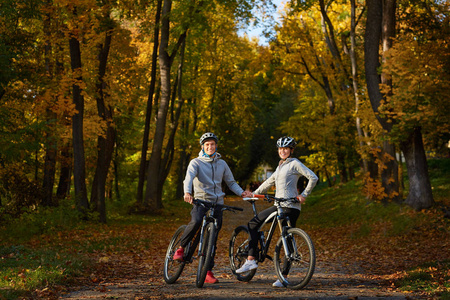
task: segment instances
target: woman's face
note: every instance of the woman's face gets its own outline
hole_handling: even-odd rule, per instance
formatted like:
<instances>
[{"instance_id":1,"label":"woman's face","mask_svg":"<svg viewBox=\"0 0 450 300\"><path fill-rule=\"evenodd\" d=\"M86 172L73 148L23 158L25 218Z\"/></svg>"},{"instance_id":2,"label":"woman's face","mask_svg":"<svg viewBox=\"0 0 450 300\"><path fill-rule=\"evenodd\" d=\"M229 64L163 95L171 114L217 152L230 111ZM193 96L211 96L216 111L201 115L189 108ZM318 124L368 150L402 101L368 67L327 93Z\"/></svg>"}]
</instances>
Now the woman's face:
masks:
<instances>
[{"instance_id":1,"label":"woman's face","mask_svg":"<svg viewBox=\"0 0 450 300\"><path fill-rule=\"evenodd\" d=\"M288 147L280 147L279 149L278 147L278 152L281 159L284 160L288 158L291 154L293 151L293 149Z\"/></svg>"},{"instance_id":2,"label":"woman's face","mask_svg":"<svg viewBox=\"0 0 450 300\"><path fill-rule=\"evenodd\" d=\"M216 146L217 146L215 141L213 140L207 140L203 145L203 149L207 155L208 154L210 156L214 154L216 150Z\"/></svg>"}]
</instances>

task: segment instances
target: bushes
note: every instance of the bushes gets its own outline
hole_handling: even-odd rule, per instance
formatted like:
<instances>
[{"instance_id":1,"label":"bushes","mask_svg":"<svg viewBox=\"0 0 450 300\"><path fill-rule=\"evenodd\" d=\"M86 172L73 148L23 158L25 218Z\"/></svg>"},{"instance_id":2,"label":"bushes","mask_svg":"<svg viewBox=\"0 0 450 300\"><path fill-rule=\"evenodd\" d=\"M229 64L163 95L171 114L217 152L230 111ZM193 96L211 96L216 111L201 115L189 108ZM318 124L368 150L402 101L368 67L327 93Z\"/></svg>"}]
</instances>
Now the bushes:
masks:
<instances>
[{"instance_id":1,"label":"bushes","mask_svg":"<svg viewBox=\"0 0 450 300\"><path fill-rule=\"evenodd\" d=\"M0 171L0 224L10 219L16 218L26 211L32 210L36 209L43 195L40 185L32 179L29 179L23 169L23 166L17 165L11 165L6 168L2 168Z\"/></svg>"},{"instance_id":2,"label":"bushes","mask_svg":"<svg viewBox=\"0 0 450 300\"><path fill-rule=\"evenodd\" d=\"M70 229L74 227L79 223L80 215L77 209L67 201L61 202L59 207L39 207L35 209L22 209L21 214L18 216L12 217L12 215L4 214L3 224L0 224L0 238L4 241L13 241L16 243L29 240L32 236L60 231L66 229Z\"/></svg>"}]
</instances>

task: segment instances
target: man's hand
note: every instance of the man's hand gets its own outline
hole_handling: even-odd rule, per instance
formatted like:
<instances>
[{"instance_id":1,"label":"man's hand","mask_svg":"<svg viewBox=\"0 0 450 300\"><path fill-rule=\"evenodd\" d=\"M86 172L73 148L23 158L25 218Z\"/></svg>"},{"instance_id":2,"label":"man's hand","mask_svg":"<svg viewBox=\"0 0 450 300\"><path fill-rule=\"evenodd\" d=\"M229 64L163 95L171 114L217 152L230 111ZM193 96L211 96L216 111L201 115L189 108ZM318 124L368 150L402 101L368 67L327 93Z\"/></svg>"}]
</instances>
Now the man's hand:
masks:
<instances>
[{"instance_id":1,"label":"man's hand","mask_svg":"<svg viewBox=\"0 0 450 300\"><path fill-rule=\"evenodd\" d=\"M184 201L191 204L193 203L193 198L191 194L189 193L185 193L184 196Z\"/></svg>"},{"instance_id":2,"label":"man's hand","mask_svg":"<svg viewBox=\"0 0 450 300\"><path fill-rule=\"evenodd\" d=\"M241 197L246 198L248 197L249 198L253 197L253 194L249 191L244 191L241 195Z\"/></svg>"},{"instance_id":3,"label":"man's hand","mask_svg":"<svg viewBox=\"0 0 450 300\"><path fill-rule=\"evenodd\" d=\"M300 194L297 198L302 205L306 200L306 198L301 195Z\"/></svg>"}]
</instances>

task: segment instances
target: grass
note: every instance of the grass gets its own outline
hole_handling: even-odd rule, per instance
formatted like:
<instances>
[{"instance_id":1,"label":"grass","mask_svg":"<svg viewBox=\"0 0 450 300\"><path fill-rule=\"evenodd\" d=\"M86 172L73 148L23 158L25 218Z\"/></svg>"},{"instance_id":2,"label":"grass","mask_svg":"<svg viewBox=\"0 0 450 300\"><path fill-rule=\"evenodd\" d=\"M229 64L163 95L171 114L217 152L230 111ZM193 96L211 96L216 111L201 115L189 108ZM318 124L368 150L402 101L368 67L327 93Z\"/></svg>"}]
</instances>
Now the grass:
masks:
<instances>
[{"instance_id":1,"label":"grass","mask_svg":"<svg viewBox=\"0 0 450 300\"><path fill-rule=\"evenodd\" d=\"M407 271L407 275L397 281L397 286L404 291L412 291L427 292L435 295L442 299L450 299L450 260L439 262L432 262L418 266Z\"/></svg>"},{"instance_id":2,"label":"grass","mask_svg":"<svg viewBox=\"0 0 450 300\"><path fill-rule=\"evenodd\" d=\"M146 215L131 215L122 212L126 211L121 208L122 213L118 213L115 207L110 207L108 226L94 222L80 222L76 209L67 203L62 203L61 207L41 209L37 212L24 213L19 219L12 220L0 227L0 300L7 299L25 299L38 297L34 295L56 285L63 285L73 282L79 276L89 276L89 270L95 263L89 255L93 253L100 253L123 252L137 247L151 244L150 238L134 237L125 229L129 226L144 225L149 227L159 224L164 224L169 218L172 222L189 217L189 205L177 201L165 203L165 209L161 215L150 216Z\"/></svg>"},{"instance_id":3,"label":"grass","mask_svg":"<svg viewBox=\"0 0 450 300\"><path fill-rule=\"evenodd\" d=\"M0 299L10 299L27 298L38 290L42 291L55 285L61 285L74 280L79 276L88 276L89 269L95 262L89 257L89 253L125 251L130 248L147 246L150 240L130 235L127 226L146 225L143 227L164 226L169 218L174 223L182 223L188 220L190 206L181 201L166 201L163 213L155 216L126 214L123 207L109 207L108 215L109 219L108 225L86 222L80 222L75 209L66 203L57 208L42 209L37 213L27 213L17 220L9 220L8 224L0 228ZM436 232L444 235L449 233L449 220L442 218L441 207L450 206L449 191L450 158L445 160L433 160L429 162L430 177L437 206L427 211L417 212L406 206L395 204L384 204L367 201L361 194L362 186L360 181L356 180L330 188L323 184L317 186L302 209L302 213L297 225L309 231L330 233L335 236L343 235L342 243L347 242L346 247L362 244L383 239L394 240L398 243L408 243L408 239L424 232ZM446 260L439 260L413 266L394 279L394 284L401 290L427 293L427 295L437 295L442 299L450 299L449 272L450 261ZM337 248L341 247L342 255L348 251L340 243Z\"/></svg>"},{"instance_id":4,"label":"grass","mask_svg":"<svg viewBox=\"0 0 450 300\"><path fill-rule=\"evenodd\" d=\"M375 270L374 266L381 268L383 257L387 256L385 261L392 260L404 261L403 255L410 255L408 259L415 260L414 253L419 253L423 256L416 261L420 261L427 258L431 260L424 263L420 263L399 275L391 274L389 281L401 290L420 293L430 297L437 297L441 299L450 299L450 265L448 249L438 250L432 253L420 253L421 249L413 249L425 246L439 245L450 237L450 219L444 217L443 208L450 209L450 199L449 195L450 187L450 159L429 160L429 171L433 194L436 205L431 209L418 212L405 205L401 205L393 203L385 204L367 201L360 192L362 188L361 182L357 180L330 188L324 184L317 186L303 207L299 226L313 232L329 231L330 235L339 236L340 240L331 246L343 249L341 255L361 249L369 249L373 252L368 256L362 258L361 262L373 261L370 272L380 270ZM396 263L386 264L386 270ZM352 248L352 243L360 246ZM330 243L322 247L330 247ZM422 252L429 251L422 248ZM413 243L420 245L416 247Z\"/></svg>"},{"instance_id":5,"label":"grass","mask_svg":"<svg viewBox=\"0 0 450 300\"><path fill-rule=\"evenodd\" d=\"M60 283L81 274L84 267L90 263L85 257L60 251L56 248L42 249L21 245L13 245L8 247L4 246L0 248L0 260L1 258L0 271L1 275L0 282L0 299L18 299L26 296L36 289Z\"/></svg>"}]
</instances>

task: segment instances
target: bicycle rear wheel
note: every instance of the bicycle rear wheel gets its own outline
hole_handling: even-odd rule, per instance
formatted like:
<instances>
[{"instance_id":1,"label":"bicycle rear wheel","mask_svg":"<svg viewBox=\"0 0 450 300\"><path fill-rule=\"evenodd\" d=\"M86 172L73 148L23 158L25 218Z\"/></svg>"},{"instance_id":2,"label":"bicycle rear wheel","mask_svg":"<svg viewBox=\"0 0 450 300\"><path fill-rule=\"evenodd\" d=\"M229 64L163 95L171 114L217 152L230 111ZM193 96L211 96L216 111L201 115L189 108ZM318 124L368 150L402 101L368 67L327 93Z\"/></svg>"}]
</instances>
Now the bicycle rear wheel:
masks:
<instances>
[{"instance_id":1,"label":"bicycle rear wheel","mask_svg":"<svg viewBox=\"0 0 450 300\"><path fill-rule=\"evenodd\" d=\"M178 228L174 234L171 239L168 247L166 253L164 264L164 270L163 274L165 282L169 284L175 283L181 274L183 270L186 263L184 261L182 262L173 260L173 256L175 252L180 245L181 237L187 225L183 225Z\"/></svg>"},{"instance_id":2,"label":"bicycle rear wheel","mask_svg":"<svg viewBox=\"0 0 450 300\"><path fill-rule=\"evenodd\" d=\"M307 285L313 275L315 267L315 249L312 241L306 232L298 228L290 228L287 232L286 239L288 252L283 245L282 237L279 238L275 248L275 260L274 260L276 272L279 279L283 284L285 286L292 289L301 289Z\"/></svg>"},{"instance_id":3,"label":"bicycle rear wheel","mask_svg":"<svg viewBox=\"0 0 450 300\"><path fill-rule=\"evenodd\" d=\"M206 225L203 238L202 248L200 252L198 269L197 270L196 285L199 289L203 286L206 276L207 272L210 268L212 261L214 253L214 244L216 233L215 225L211 222Z\"/></svg>"},{"instance_id":4,"label":"bicycle rear wheel","mask_svg":"<svg viewBox=\"0 0 450 300\"><path fill-rule=\"evenodd\" d=\"M248 256L248 251L249 239L250 235L247 226L238 226L234 231L231 237L229 247L229 254L230 264L232 272L236 277L240 281L248 282L253 278L256 272L256 269L254 269L244 273L236 273L235 271L241 267L245 262Z\"/></svg>"}]
</instances>

